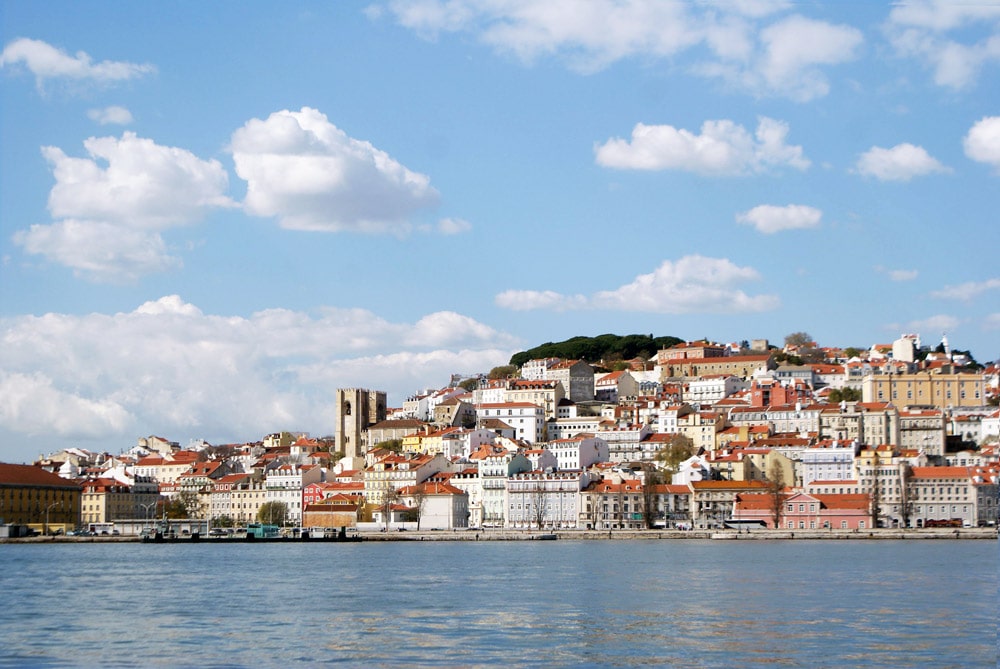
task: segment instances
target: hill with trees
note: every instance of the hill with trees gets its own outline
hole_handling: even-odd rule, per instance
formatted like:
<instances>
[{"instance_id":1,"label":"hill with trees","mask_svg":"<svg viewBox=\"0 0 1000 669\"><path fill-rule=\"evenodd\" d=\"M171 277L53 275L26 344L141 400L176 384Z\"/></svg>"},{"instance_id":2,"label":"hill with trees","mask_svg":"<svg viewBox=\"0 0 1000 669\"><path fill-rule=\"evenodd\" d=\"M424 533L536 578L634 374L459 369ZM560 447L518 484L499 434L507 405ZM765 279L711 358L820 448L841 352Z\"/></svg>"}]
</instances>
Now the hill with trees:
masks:
<instances>
[{"instance_id":1,"label":"hill with trees","mask_svg":"<svg viewBox=\"0 0 1000 669\"><path fill-rule=\"evenodd\" d=\"M528 350L514 354L510 360L510 364L521 368L528 360L546 358L558 358L572 360L582 360L592 363L603 361L629 360L636 357L651 358L658 351L686 341L677 337L630 334L624 336L612 334L603 334L595 337L578 336L558 343L548 342Z\"/></svg>"}]
</instances>

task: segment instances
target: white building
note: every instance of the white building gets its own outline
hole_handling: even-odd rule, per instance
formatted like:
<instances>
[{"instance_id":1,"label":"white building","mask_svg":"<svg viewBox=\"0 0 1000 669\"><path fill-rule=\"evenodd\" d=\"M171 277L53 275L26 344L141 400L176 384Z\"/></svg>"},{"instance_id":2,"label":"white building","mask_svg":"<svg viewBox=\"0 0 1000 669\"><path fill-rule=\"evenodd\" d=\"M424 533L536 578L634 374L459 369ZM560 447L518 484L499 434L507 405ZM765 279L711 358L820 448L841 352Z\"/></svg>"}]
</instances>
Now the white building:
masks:
<instances>
[{"instance_id":1,"label":"white building","mask_svg":"<svg viewBox=\"0 0 1000 669\"><path fill-rule=\"evenodd\" d=\"M507 424L515 430L515 438L524 440L532 443L544 440L545 436L545 413L543 407L525 402L512 402L510 403L485 403L477 406L477 421L497 419Z\"/></svg>"},{"instance_id":2,"label":"white building","mask_svg":"<svg viewBox=\"0 0 1000 669\"><path fill-rule=\"evenodd\" d=\"M548 448L556 458L558 470L575 470L584 469L598 462L607 462L609 458L608 443L603 439L598 437L581 435L573 438L552 441L548 443Z\"/></svg>"},{"instance_id":3,"label":"white building","mask_svg":"<svg viewBox=\"0 0 1000 669\"><path fill-rule=\"evenodd\" d=\"M558 471L554 472L527 472L512 476L507 480L506 511L506 527L518 529L566 529L578 527L580 516L581 490L589 485L590 479L588 473L581 471Z\"/></svg>"},{"instance_id":4,"label":"white building","mask_svg":"<svg viewBox=\"0 0 1000 669\"><path fill-rule=\"evenodd\" d=\"M807 485L815 481L841 481L851 479L854 475L854 459L857 449L857 443L844 444L834 441L830 446L806 448L801 451L799 457L799 463L802 485Z\"/></svg>"},{"instance_id":5,"label":"white building","mask_svg":"<svg viewBox=\"0 0 1000 669\"><path fill-rule=\"evenodd\" d=\"M506 518L505 511L506 484L509 477L519 473L531 471L531 463L523 454L495 446L485 446L470 456L470 460L477 464L482 487L482 528L502 527Z\"/></svg>"},{"instance_id":6,"label":"white building","mask_svg":"<svg viewBox=\"0 0 1000 669\"><path fill-rule=\"evenodd\" d=\"M277 467L268 471L265 478L266 502L284 502L287 509L287 522L297 525L301 524L303 489L307 484L323 482L323 469L317 465L296 465L292 464Z\"/></svg>"}]
</instances>

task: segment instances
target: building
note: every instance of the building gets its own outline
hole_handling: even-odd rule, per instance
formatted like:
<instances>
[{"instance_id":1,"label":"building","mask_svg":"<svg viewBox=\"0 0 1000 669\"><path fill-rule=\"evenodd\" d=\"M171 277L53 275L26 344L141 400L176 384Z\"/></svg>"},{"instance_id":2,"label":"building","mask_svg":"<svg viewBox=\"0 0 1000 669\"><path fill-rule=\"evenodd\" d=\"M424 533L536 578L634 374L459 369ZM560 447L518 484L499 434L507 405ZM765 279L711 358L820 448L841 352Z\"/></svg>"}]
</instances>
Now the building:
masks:
<instances>
[{"instance_id":1,"label":"building","mask_svg":"<svg viewBox=\"0 0 1000 669\"><path fill-rule=\"evenodd\" d=\"M985 375L981 373L946 373L946 369L912 373L890 374L869 374L862 379L862 397L864 402L890 402L897 406L912 407L934 407L940 409L949 409L957 407L972 408L982 407L986 402L986 384Z\"/></svg>"},{"instance_id":2,"label":"building","mask_svg":"<svg viewBox=\"0 0 1000 669\"><path fill-rule=\"evenodd\" d=\"M524 402L505 402L493 404L482 404L477 407L477 417L480 425L485 421L492 419L499 420L515 429L515 439L523 440L534 443L545 439L545 412L543 407L532 403Z\"/></svg>"},{"instance_id":3,"label":"building","mask_svg":"<svg viewBox=\"0 0 1000 669\"><path fill-rule=\"evenodd\" d=\"M66 531L80 526L81 488L75 481L63 479L56 474L34 466L0 463L0 516L4 524L27 526L39 532Z\"/></svg>"},{"instance_id":4,"label":"building","mask_svg":"<svg viewBox=\"0 0 1000 669\"><path fill-rule=\"evenodd\" d=\"M505 501L506 517L506 527L518 529L570 529L578 527L580 491L590 483L589 475L583 471L570 471L542 472L535 471L515 474L507 480Z\"/></svg>"},{"instance_id":5,"label":"building","mask_svg":"<svg viewBox=\"0 0 1000 669\"><path fill-rule=\"evenodd\" d=\"M386 419L386 392L373 390L350 388L336 390L335 413L335 448L346 457L362 458L368 445L364 442L363 436L370 427Z\"/></svg>"}]
</instances>

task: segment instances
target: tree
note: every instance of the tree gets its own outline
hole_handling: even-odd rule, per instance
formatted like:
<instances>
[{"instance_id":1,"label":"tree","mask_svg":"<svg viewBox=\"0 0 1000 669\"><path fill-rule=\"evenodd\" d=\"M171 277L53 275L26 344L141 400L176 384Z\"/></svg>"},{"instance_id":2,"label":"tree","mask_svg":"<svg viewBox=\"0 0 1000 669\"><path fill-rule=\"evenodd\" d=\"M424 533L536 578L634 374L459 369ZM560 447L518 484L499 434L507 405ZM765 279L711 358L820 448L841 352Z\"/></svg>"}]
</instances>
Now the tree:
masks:
<instances>
[{"instance_id":1,"label":"tree","mask_svg":"<svg viewBox=\"0 0 1000 669\"><path fill-rule=\"evenodd\" d=\"M474 377L470 377L472 378L465 379L458 384L459 387L468 392L472 392L478 388L479 384L478 378Z\"/></svg>"},{"instance_id":2,"label":"tree","mask_svg":"<svg viewBox=\"0 0 1000 669\"><path fill-rule=\"evenodd\" d=\"M282 501L271 501L263 503L258 510L257 519L260 522L275 525L284 525L287 519L288 511L287 504Z\"/></svg>"},{"instance_id":3,"label":"tree","mask_svg":"<svg viewBox=\"0 0 1000 669\"><path fill-rule=\"evenodd\" d=\"M772 458L768 466L765 480L769 497L769 507L771 512L774 529L779 529L781 525L781 521L784 510L785 498L785 492L786 483L784 479L784 470L780 461L776 458Z\"/></svg>"},{"instance_id":4,"label":"tree","mask_svg":"<svg viewBox=\"0 0 1000 669\"><path fill-rule=\"evenodd\" d=\"M212 526L215 527L229 528L235 526L235 522L231 516L227 515L223 515L212 518Z\"/></svg>"},{"instance_id":5,"label":"tree","mask_svg":"<svg viewBox=\"0 0 1000 669\"><path fill-rule=\"evenodd\" d=\"M662 464L662 469L671 474L678 472L680 464L695 454L695 446L692 439L681 433L675 433L669 437L662 448L656 453L655 459Z\"/></svg>"},{"instance_id":6,"label":"tree","mask_svg":"<svg viewBox=\"0 0 1000 669\"><path fill-rule=\"evenodd\" d=\"M644 480L642 486L643 518L645 523L646 529L653 529L658 516L657 501L659 496L657 488L662 482L662 474L653 466L647 463L643 467L645 471Z\"/></svg>"},{"instance_id":7,"label":"tree","mask_svg":"<svg viewBox=\"0 0 1000 669\"><path fill-rule=\"evenodd\" d=\"M848 359L859 357L864 350L859 348L853 347L846 347L843 352L845 357Z\"/></svg>"},{"instance_id":8,"label":"tree","mask_svg":"<svg viewBox=\"0 0 1000 669\"><path fill-rule=\"evenodd\" d=\"M839 403L842 401L852 402L853 401L860 401L862 398L862 393L859 389L848 387L842 388L835 388L830 391L828 398L831 403Z\"/></svg>"},{"instance_id":9,"label":"tree","mask_svg":"<svg viewBox=\"0 0 1000 669\"><path fill-rule=\"evenodd\" d=\"M873 467L870 473L872 477L870 489L870 508L869 512L870 518L870 524L872 528L879 528L879 523L881 500L881 485L880 458L877 449L872 449L872 461Z\"/></svg>"},{"instance_id":10,"label":"tree","mask_svg":"<svg viewBox=\"0 0 1000 669\"><path fill-rule=\"evenodd\" d=\"M403 443L402 439L389 439L376 443L374 448L379 448L398 453L402 451Z\"/></svg>"},{"instance_id":11,"label":"tree","mask_svg":"<svg viewBox=\"0 0 1000 669\"><path fill-rule=\"evenodd\" d=\"M200 518L202 514L202 510L203 506L197 494L191 491L182 491L177 494L166 502L162 510L168 519L177 519Z\"/></svg>"},{"instance_id":12,"label":"tree","mask_svg":"<svg viewBox=\"0 0 1000 669\"><path fill-rule=\"evenodd\" d=\"M518 375L519 371L518 366L511 364L498 366L490 370L488 374L488 379L493 380L500 380L510 378Z\"/></svg>"},{"instance_id":13,"label":"tree","mask_svg":"<svg viewBox=\"0 0 1000 669\"><path fill-rule=\"evenodd\" d=\"M546 511L545 506L546 496L543 482L538 482L535 487L531 492L531 498L533 518L538 529L542 529L546 518Z\"/></svg>"},{"instance_id":14,"label":"tree","mask_svg":"<svg viewBox=\"0 0 1000 669\"><path fill-rule=\"evenodd\" d=\"M902 527L906 528L910 526L910 520L913 512L915 492L913 489L913 473L912 468L907 462L900 465L900 519Z\"/></svg>"},{"instance_id":15,"label":"tree","mask_svg":"<svg viewBox=\"0 0 1000 669\"><path fill-rule=\"evenodd\" d=\"M802 347L813 343L813 339L807 332L793 332L785 337L784 342L786 347L794 346L795 347Z\"/></svg>"},{"instance_id":16,"label":"tree","mask_svg":"<svg viewBox=\"0 0 1000 669\"><path fill-rule=\"evenodd\" d=\"M412 492L413 510L415 511L417 527L417 531L419 532L422 513L423 508L427 499L427 493L426 484L418 484L413 487Z\"/></svg>"}]
</instances>

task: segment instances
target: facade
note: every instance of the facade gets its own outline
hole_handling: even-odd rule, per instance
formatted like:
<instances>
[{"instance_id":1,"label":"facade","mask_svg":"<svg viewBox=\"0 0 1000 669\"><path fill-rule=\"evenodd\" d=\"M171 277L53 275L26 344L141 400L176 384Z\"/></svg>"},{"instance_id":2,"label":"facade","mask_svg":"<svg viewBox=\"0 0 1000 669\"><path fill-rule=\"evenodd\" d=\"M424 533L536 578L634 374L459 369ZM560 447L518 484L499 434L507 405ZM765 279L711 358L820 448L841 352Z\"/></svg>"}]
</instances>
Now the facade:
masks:
<instances>
[{"instance_id":1,"label":"facade","mask_svg":"<svg viewBox=\"0 0 1000 669\"><path fill-rule=\"evenodd\" d=\"M585 402L595 400L595 377L593 367L584 361L578 360L562 361L552 364L546 371L546 380L561 382L567 398L574 402Z\"/></svg>"},{"instance_id":2,"label":"facade","mask_svg":"<svg viewBox=\"0 0 1000 669\"><path fill-rule=\"evenodd\" d=\"M961 373L953 374L936 371L924 371L915 373L891 374L868 374L861 383L863 402L890 402L898 406L915 407L934 407L940 409L948 409L956 407L976 408L981 407L986 403L986 381L983 373Z\"/></svg>"},{"instance_id":3,"label":"facade","mask_svg":"<svg viewBox=\"0 0 1000 669\"><path fill-rule=\"evenodd\" d=\"M516 529L569 529L578 527L580 491L589 483L589 476L586 472L578 471L530 472L516 474L507 479L505 500L506 518L505 526Z\"/></svg>"},{"instance_id":4,"label":"facade","mask_svg":"<svg viewBox=\"0 0 1000 669\"><path fill-rule=\"evenodd\" d=\"M34 466L0 463L0 516L6 524L27 526L39 532L67 531L80 525L81 487L74 481L64 479L55 474Z\"/></svg>"},{"instance_id":5,"label":"facade","mask_svg":"<svg viewBox=\"0 0 1000 669\"><path fill-rule=\"evenodd\" d=\"M335 404L335 448L345 456L358 458L363 457L367 445L362 437L370 427L386 419L386 393L382 391L374 391L365 389L352 388L337 390Z\"/></svg>"},{"instance_id":6,"label":"facade","mask_svg":"<svg viewBox=\"0 0 1000 669\"><path fill-rule=\"evenodd\" d=\"M482 404L477 407L477 417L480 424L484 421L492 419L497 419L515 429L515 438L533 443L545 440L545 413L543 407L528 402L506 403Z\"/></svg>"}]
</instances>

